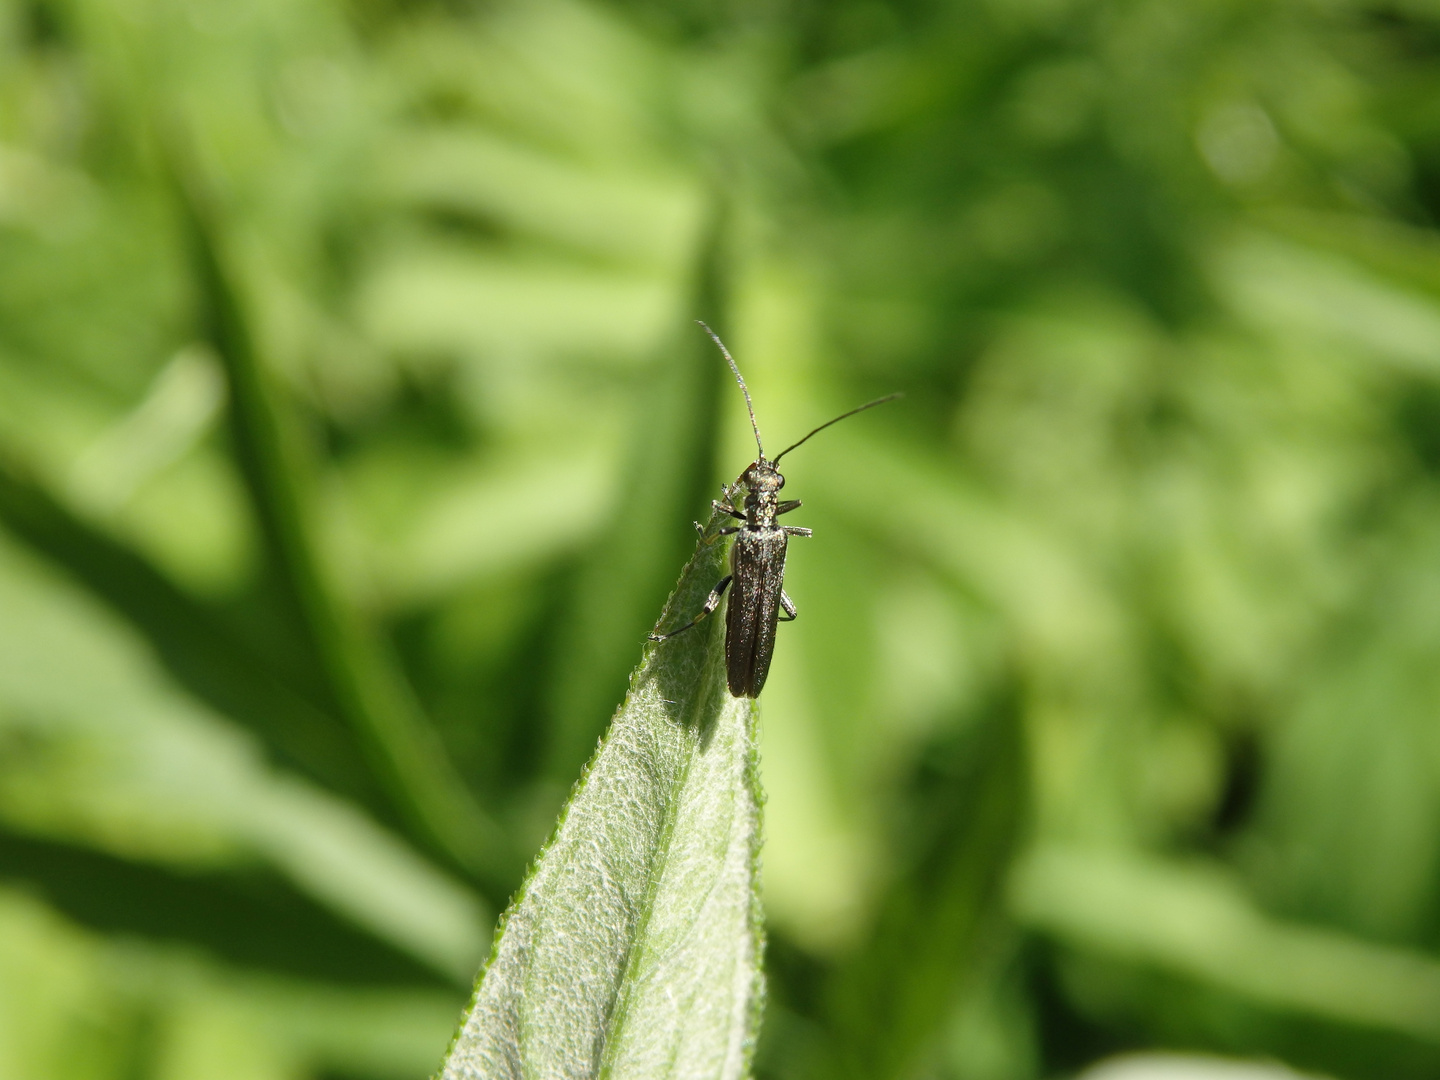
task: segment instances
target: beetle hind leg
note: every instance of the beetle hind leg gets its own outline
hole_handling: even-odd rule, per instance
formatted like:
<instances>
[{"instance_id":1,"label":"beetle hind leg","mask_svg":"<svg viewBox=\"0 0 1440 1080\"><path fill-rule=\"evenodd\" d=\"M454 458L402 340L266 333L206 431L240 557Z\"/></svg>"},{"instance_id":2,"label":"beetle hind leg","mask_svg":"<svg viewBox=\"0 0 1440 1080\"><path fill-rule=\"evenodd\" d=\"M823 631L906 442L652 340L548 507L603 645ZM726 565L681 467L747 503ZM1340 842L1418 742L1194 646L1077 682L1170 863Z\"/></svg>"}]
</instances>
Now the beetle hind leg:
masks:
<instances>
[{"instance_id":1,"label":"beetle hind leg","mask_svg":"<svg viewBox=\"0 0 1440 1080\"><path fill-rule=\"evenodd\" d=\"M726 575L711 591L698 614L686 624L672 631L662 634L653 631L647 636L650 641L663 642L680 634L695 626L715 610L732 579L732 575Z\"/></svg>"}]
</instances>

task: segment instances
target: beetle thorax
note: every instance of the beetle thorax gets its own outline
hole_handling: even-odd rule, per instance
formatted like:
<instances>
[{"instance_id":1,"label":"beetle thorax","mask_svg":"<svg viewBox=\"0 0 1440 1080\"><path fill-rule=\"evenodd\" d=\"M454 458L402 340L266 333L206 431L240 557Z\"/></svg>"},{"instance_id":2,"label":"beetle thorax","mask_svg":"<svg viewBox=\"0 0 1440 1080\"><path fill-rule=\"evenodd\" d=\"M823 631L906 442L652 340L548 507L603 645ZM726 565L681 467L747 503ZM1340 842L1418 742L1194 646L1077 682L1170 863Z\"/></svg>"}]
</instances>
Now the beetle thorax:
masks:
<instances>
[{"instance_id":1,"label":"beetle thorax","mask_svg":"<svg viewBox=\"0 0 1440 1080\"><path fill-rule=\"evenodd\" d=\"M772 463L762 457L750 465L738 480L746 489L744 508L747 523L751 525L772 525L775 521L778 502L778 493L785 483L785 479Z\"/></svg>"}]
</instances>

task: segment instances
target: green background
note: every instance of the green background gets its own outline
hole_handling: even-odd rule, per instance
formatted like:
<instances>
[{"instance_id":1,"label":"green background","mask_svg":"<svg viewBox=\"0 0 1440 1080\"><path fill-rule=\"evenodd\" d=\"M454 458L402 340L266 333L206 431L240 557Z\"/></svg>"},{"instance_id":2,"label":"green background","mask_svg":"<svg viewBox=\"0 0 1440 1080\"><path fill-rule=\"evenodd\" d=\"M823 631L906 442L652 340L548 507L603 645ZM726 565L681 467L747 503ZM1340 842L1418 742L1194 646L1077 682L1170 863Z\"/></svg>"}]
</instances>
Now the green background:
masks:
<instances>
[{"instance_id":1,"label":"green background","mask_svg":"<svg viewBox=\"0 0 1440 1080\"><path fill-rule=\"evenodd\" d=\"M543 0L0 0L0 1078L421 1078L437 1066L502 909L601 733L711 497L754 456L739 394L694 318L714 323L745 370L772 453L830 415L894 389L907 397L828 432L786 461L787 494L806 500L786 582L801 619L784 627L761 709L769 1000L757 1067L761 1077L995 1080L1064 1076L1109 1053L1155 1046L1274 1058L1341 1077L1440 1076L1440 166L1440 6L1428 0L733 0L729 3Z\"/></svg>"}]
</instances>

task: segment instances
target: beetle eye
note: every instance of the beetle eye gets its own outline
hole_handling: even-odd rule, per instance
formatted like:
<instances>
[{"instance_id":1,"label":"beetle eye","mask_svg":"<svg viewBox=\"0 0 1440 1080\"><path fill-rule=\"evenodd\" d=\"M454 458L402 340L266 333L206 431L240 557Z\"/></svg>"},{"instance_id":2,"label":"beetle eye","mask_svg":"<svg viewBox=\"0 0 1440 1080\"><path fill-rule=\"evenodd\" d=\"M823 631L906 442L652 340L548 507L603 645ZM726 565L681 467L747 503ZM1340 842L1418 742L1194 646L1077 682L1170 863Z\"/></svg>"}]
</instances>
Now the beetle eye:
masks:
<instances>
[{"instance_id":1,"label":"beetle eye","mask_svg":"<svg viewBox=\"0 0 1440 1080\"><path fill-rule=\"evenodd\" d=\"M777 490L785 486L785 479L783 475L777 473L776 475L778 481L777 485Z\"/></svg>"}]
</instances>

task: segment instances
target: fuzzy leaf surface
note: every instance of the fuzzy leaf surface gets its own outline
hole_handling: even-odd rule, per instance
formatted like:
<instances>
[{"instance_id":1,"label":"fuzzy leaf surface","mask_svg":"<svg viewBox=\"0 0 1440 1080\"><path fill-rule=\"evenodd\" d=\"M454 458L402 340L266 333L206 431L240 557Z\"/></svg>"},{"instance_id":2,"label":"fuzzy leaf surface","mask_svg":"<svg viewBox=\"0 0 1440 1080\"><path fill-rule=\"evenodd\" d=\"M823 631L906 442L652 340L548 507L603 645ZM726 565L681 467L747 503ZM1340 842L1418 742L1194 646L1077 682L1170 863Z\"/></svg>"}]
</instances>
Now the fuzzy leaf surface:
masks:
<instances>
[{"instance_id":1,"label":"fuzzy leaf surface","mask_svg":"<svg viewBox=\"0 0 1440 1080\"><path fill-rule=\"evenodd\" d=\"M753 702L732 698L726 690L721 619L713 618L669 642L649 646L607 734L572 796L555 835L506 915L489 964L442 1070L443 1080L537 1077L727 1078L747 1075L759 1017L762 988L758 861L760 820ZM661 625L669 629L689 619L723 571L725 549L712 523L667 606Z\"/></svg>"}]
</instances>

